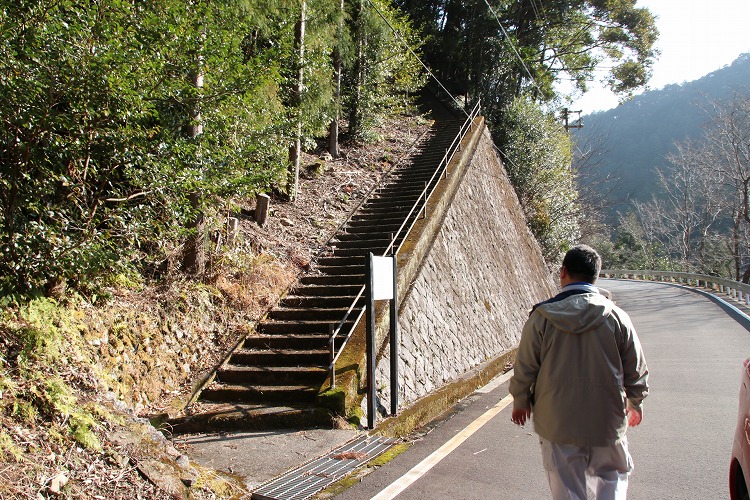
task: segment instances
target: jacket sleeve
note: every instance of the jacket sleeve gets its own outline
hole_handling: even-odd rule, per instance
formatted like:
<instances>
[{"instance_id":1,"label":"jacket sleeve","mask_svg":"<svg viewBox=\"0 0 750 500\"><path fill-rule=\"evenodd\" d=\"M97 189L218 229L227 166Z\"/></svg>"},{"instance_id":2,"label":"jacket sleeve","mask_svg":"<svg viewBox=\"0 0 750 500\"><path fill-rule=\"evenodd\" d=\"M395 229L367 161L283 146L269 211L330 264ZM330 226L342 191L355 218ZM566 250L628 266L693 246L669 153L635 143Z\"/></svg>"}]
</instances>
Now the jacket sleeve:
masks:
<instances>
[{"instance_id":1,"label":"jacket sleeve","mask_svg":"<svg viewBox=\"0 0 750 500\"><path fill-rule=\"evenodd\" d=\"M623 371L623 383L627 398L630 404L636 408L641 408L643 400L648 394L648 368L639 338L627 314L622 311L618 311L622 335L621 356Z\"/></svg>"},{"instance_id":2,"label":"jacket sleeve","mask_svg":"<svg viewBox=\"0 0 750 500\"><path fill-rule=\"evenodd\" d=\"M535 311L531 315L524 326L514 366L514 373L509 384L509 391L514 399L514 408L520 409L531 408L532 404L532 391L537 378L541 363L540 355L542 335L541 324L545 321L539 312Z\"/></svg>"}]
</instances>

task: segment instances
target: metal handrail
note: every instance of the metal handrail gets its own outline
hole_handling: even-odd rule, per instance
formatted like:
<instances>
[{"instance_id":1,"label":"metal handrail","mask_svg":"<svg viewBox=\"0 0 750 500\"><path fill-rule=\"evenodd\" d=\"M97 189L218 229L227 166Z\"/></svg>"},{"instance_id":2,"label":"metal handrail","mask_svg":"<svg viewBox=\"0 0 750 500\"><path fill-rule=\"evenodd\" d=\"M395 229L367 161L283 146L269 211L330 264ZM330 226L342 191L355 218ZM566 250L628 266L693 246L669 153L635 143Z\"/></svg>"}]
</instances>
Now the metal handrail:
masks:
<instances>
[{"instance_id":1,"label":"metal handrail","mask_svg":"<svg viewBox=\"0 0 750 500\"><path fill-rule=\"evenodd\" d=\"M744 300L746 304L750 304L750 285L748 284L724 278L693 273L655 270L630 270L608 269L600 271L600 276L604 277L615 276L632 276L634 277L641 276L643 280L647 280L652 277L654 281L665 281L665 278L674 279L692 285L693 280L699 287L701 282L707 287L712 284L711 288L718 286L721 293L726 293L736 299L742 301Z\"/></svg>"},{"instance_id":2,"label":"metal handrail","mask_svg":"<svg viewBox=\"0 0 750 500\"><path fill-rule=\"evenodd\" d=\"M347 218L340 223L335 230L332 235L323 246L323 248L320 253L327 247L340 231L350 220L353 215L363 206L373 193L383 185L393 174L409 156L410 153L415 149L422 139L428 132L429 127L426 131L419 135L398 160L387 169L381 177L376 185L372 186L355 207L349 211Z\"/></svg>"},{"instance_id":3,"label":"metal handrail","mask_svg":"<svg viewBox=\"0 0 750 500\"><path fill-rule=\"evenodd\" d=\"M408 228L405 227L414 214L424 209L424 217L426 217L426 206L437 186L436 182L430 190L430 186L436 178L442 176L443 172L448 176L447 165L451 162L465 135L471 129L474 119L479 115L481 101L477 103L461 127L458 133L447 150L429 181L425 183L425 187L400 226L397 232L392 235L391 241L381 256L385 256L390 253L395 256L401 248L408 235L416 222L417 218L414 218ZM361 299L367 288L364 284L352 302L343 318L335 327L331 327L329 339L330 359L329 372L331 379L331 387L335 387L335 365L352 335L355 327L365 312L366 307L362 306L337 353L335 346L335 342L346 322L356 307L357 302ZM399 239L403 231L404 235L398 247L394 249L395 242Z\"/></svg>"}]
</instances>

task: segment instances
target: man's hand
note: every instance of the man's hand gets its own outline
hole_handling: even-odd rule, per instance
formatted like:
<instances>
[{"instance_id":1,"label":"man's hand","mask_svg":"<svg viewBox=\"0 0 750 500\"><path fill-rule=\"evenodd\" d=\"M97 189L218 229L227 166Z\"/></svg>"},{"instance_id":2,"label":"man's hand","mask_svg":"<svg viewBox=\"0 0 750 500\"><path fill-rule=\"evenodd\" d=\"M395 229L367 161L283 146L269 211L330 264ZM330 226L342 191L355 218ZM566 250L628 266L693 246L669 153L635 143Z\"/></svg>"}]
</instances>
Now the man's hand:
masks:
<instances>
[{"instance_id":1,"label":"man's hand","mask_svg":"<svg viewBox=\"0 0 750 500\"><path fill-rule=\"evenodd\" d=\"M626 409L626 413L628 422L628 426L633 427L637 426L641 423L642 419L642 409L638 409L629 405Z\"/></svg>"},{"instance_id":2,"label":"man's hand","mask_svg":"<svg viewBox=\"0 0 750 500\"><path fill-rule=\"evenodd\" d=\"M512 416L511 418L512 422L520 426L524 426L531 413L531 408L514 408L512 411Z\"/></svg>"}]
</instances>

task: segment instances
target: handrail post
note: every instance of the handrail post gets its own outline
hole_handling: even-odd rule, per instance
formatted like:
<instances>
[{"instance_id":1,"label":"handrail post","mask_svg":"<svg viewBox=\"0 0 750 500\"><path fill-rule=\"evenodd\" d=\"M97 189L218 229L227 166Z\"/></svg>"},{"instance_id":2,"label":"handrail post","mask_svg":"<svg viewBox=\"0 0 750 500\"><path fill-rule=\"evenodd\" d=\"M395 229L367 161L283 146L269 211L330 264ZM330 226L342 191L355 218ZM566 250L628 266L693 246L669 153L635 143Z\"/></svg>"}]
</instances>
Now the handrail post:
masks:
<instances>
[{"instance_id":1,"label":"handrail post","mask_svg":"<svg viewBox=\"0 0 750 500\"><path fill-rule=\"evenodd\" d=\"M331 380L331 387L335 389L335 347L334 328L333 324L329 324L329 349L330 359L329 372Z\"/></svg>"}]
</instances>

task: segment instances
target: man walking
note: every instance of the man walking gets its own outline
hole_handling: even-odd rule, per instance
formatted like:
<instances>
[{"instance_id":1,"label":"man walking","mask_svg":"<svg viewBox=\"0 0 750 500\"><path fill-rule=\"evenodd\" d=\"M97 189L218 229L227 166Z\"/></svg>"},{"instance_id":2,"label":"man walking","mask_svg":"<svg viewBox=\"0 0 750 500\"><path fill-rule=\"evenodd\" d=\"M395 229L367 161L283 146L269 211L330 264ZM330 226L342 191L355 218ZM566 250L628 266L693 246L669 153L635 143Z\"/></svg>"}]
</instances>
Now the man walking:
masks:
<instances>
[{"instance_id":1,"label":"man walking","mask_svg":"<svg viewBox=\"0 0 750 500\"><path fill-rule=\"evenodd\" d=\"M566 252L560 271L561 293L534 307L524 327L509 389L515 401L511 421L522 426L533 412L535 431L540 437L543 464L546 471L553 499L587 500L587 487L595 491L597 499L625 499L629 473L634 469L625 434L628 426L637 426L642 420L642 402L648 393L648 370L638 337L628 315L598 291L594 284L601 268L601 258L594 249L585 245L579 245Z\"/></svg>"}]
</instances>

